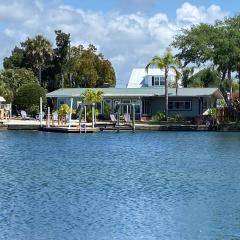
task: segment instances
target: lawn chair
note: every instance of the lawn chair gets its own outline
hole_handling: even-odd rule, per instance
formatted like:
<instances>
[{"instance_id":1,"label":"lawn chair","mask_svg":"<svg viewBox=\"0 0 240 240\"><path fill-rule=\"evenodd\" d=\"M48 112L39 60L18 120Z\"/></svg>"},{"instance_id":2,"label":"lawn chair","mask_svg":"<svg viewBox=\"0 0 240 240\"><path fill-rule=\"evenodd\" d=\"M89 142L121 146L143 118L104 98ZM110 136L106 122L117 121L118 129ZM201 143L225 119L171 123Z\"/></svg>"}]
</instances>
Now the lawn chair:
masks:
<instances>
[{"instance_id":1,"label":"lawn chair","mask_svg":"<svg viewBox=\"0 0 240 240\"><path fill-rule=\"evenodd\" d=\"M39 112L36 116L36 120L39 120L40 122L40 114ZM42 118L43 120L45 116L45 112L42 112Z\"/></svg>"},{"instance_id":2,"label":"lawn chair","mask_svg":"<svg viewBox=\"0 0 240 240\"><path fill-rule=\"evenodd\" d=\"M29 116L28 118L26 111L22 110L21 111L20 113L23 120L29 120L30 118Z\"/></svg>"},{"instance_id":3,"label":"lawn chair","mask_svg":"<svg viewBox=\"0 0 240 240\"><path fill-rule=\"evenodd\" d=\"M52 124L53 126L55 122L58 122L58 126L59 124L59 119L57 111L56 111L52 113Z\"/></svg>"},{"instance_id":4,"label":"lawn chair","mask_svg":"<svg viewBox=\"0 0 240 240\"><path fill-rule=\"evenodd\" d=\"M116 126L117 122L117 120L114 114L110 114L110 119L113 125Z\"/></svg>"},{"instance_id":5,"label":"lawn chair","mask_svg":"<svg viewBox=\"0 0 240 240\"><path fill-rule=\"evenodd\" d=\"M131 121L130 114L126 113L125 115L124 113L124 119L127 124L130 124Z\"/></svg>"}]
</instances>

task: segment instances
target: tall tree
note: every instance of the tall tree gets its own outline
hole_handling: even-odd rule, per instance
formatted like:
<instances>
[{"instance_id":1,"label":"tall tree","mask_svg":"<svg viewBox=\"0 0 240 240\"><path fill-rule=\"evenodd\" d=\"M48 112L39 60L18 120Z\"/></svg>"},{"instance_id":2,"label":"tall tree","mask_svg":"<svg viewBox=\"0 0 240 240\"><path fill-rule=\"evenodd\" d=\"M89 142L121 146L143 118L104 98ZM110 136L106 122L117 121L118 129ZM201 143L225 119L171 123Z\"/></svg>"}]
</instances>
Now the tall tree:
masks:
<instances>
[{"instance_id":1,"label":"tall tree","mask_svg":"<svg viewBox=\"0 0 240 240\"><path fill-rule=\"evenodd\" d=\"M31 70L29 69L19 68L21 69L10 69L2 70L0 73L0 81L4 82L8 89L10 89L13 93L14 97L15 97L17 90L22 86L26 84L35 83L37 83L38 79L37 78Z\"/></svg>"},{"instance_id":2,"label":"tall tree","mask_svg":"<svg viewBox=\"0 0 240 240\"><path fill-rule=\"evenodd\" d=\"M28 68L29 66L26 60L26 55L24 49L20 48L16 46L12 52L11 56L7 57L5 57L3 61L3 65L5 69L23 68Z\"/></svg>"},{"instance_id":3,"label":"tall tree","mask_svg":"<svg viewBox=\"0 0 240 240\"><path fill-rule=\"evenodd\" d=\"M160 56L156 56L152 58L152 59L147 65L145 69L148 73L148 71L151 66L155 66L159 68L160 69L164 70L165 80L165 111L166 119L168 119L168 74L170 69L173 69L176 75L176 79L179 79L180 77L180 73L177 68L178 64L179 66L179 61L174 57L171 51L172 50L168 48L162 57ZM179 84L176 84L176 96L177 94L177 85Z\"/></svg>"},{"instance_id":4,"label":"tall tree","mask_svg":"<svg viewBox=\"0 0 240 240\"><path fill-rule=\"evenodd\" d=\"M75 86L84 87L103 87L105 83L114 87L116 83L116 79L115 72L110 61L105 59L101 53L97 54L97 48L93 45L90 44L86 49L81 45L77 47L72 48L72 57L71 59L72 63L73 79Z\"/></svg>"},{"instance_id":5,"label":"tall tree","mask_svg":"<svg viewBox=\"0 0 240 240\"><path fill-rule=\"evenodd\" d=\"M69 75L70 75L69 69L71 67L69 66L70 62L70 34L67 34L61 31L61 30L57 30L55 31L56 37L56 42L57 48L55 49L55 53L56 61L57 65L58 65L61 76L61 86L64 87L64 81L65 83L64 74L65 76L68 71ZM70 84L71 86L71 83Z\"/></svg>"},{"instance_id":6,"label":"tall tree","mask_svg":"<svg viewBox=\"0 0 240 240\"><path fill-rule=\"evenodd\" d=\"M218 71L215 70L209 67L204 69L203 69L198 72L191 77L191 85L193 85L195 84L205 88L210 87L218 87L220 82L220 77Z\"/></svg>"},{"instance_id":7,"label":"tall tree","mask_svg":"<svg viewBox=\"0 0 240 240\"><path fill-rule=\"evenodd\" d=\"M38 35L34 38L28 38L25 42L21 43L22 46L25 50L28 61L32 63L33 64L33 68L37 70L38 71L39 83L41 84L42 79L41 74L42 76L42 70L46 68L47 66L47 62L51 60L53 55L53 51L52 46L48 39L47 39L40 35Z\"/></svg>"},{"instance_id":8,"label":"tall tree","mask_svg":"<svg viewBox=\"0 0 240 240\"><path fill-rule=\"evenodd\" d=\"M192 77L194 73L194 67L186 67L182 68L182 84L184 88L186 88L190 85L192 81Z\"/></svg>"},{"instance_id":9,"label":"tall tree","mask_svg":"<svg viewBox=\"0 0 240 240\"><path fill-rule=\"evenodd\" d=\"M240 62L240 38L239 34L240 30L240 18L238 15L237 17L229 18L215 24L214 25L202 24L194 26L190 29L183 30L181 34L176 37L172 45L180 50L176 57L185 62L185 66L190 63L194 63L198 65L209 63L213 64L218 71L221 76L221 78L219 86L229 110L234 113L240 118L240 109L238 109L232 100L232 90L230 90L230 100L229 100L227 92L224 86L224 82L227 78L232 87L232 80L231 73L236 70L238 65Z\"/></svg>"}]
</instances>

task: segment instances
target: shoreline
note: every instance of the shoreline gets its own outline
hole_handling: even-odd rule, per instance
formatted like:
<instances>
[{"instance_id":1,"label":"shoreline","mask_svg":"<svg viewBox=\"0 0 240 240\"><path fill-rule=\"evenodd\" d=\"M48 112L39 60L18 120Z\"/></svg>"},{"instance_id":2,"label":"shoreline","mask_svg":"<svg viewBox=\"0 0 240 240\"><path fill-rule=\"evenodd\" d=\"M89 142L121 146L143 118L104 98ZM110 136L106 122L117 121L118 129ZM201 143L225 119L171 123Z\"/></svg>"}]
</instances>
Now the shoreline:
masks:
<instances>
[{"instance_id":1,"label":"shoreline","mask_svg":"<svg viewBox=\"0 0 240 240\"><path fill-rule=\"evenodd\" d=\"M46 125L46 121L43 121L41 128L40 122L36 120L19 120L7 120L0 122L0 131L10 131L14 130L23 131L38 131L53 132L74 133L85 132L87 133L111 131L114 132L120 132L133 131L131 125L125 125L115 126L109 122L97 122L96 127L92 128L90 124L86 124L86 129L84 128L79 129L78 125L78 121L74 121L70 128L68 125L60 126L56 126L58 125L47 127ZM136 132L141 131L205 131L228 132L240 132L240 123L234 123L222 124L215 127L210 128L205 125L197 125L182 123L172 123L156 124L136 123L135 130Z\"/></svg>"}]
</instances>

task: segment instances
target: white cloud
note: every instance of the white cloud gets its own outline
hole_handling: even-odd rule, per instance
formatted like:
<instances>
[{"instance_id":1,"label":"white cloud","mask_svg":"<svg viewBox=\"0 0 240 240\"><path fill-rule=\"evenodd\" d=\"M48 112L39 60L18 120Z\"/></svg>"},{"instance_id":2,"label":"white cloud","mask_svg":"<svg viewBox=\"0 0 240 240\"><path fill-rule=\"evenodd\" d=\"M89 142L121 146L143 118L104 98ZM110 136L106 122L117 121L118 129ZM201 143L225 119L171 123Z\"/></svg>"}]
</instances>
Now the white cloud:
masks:
<instances>
[{"instance_id":1,"label":"white cloud","mask_svg":"<svg viewBox=\"0 0 240 240\"><path fill-rule=\"evenodd\" d=\"M199 22L212 23L217 19L221 19L225 16L229 14L227 13L222 11L220 7L216 5L211 5L211 6L207 8L203 6L198 7L189 3L190 2L186 2L180 7L182 8L177 9L176 14L177 12L177 23L180 24L198 24Z\"/></svg>"},{"instance_id":2,"label":"white cloud","mask_svg":"<svg viewBox=\"0 0 240 240\"><path fill-rule=\"evenodd\" d=\"M27 36L33 36L37 34L42 34L48 37L54 44L54 30L59 29L71 34L72 45L81 43L85 45L89 43L94 43L104 55L111 60L116 70L119 86L125 86L133 67L145 66L145 65L153 55L160 54L171 42L176 30L184 26L201 22L212 22L217 18L221 18L228 14L223 12L219 6L212 5L207 8L194 6L189 3L184 3L180 8L176 10L176 20L170 21L168 17L165 13L158 13L152 16L148 16L139 12L131 14L122 14L118 12L111 12L104 14L100 12L86 11L79 9L75 9L71 6L63 5L58 5L57 0L55 4L42 0L37 0L33 1L29 0L6 0L4 4L2 0L0 3L0 18L4 23L1 28L0 41L4 50L0 52L0 59L10 54L15 45L27 38ZM132 0L134 3L138 1L143 2L143 0Z\"/></svg>"}]
</instances>

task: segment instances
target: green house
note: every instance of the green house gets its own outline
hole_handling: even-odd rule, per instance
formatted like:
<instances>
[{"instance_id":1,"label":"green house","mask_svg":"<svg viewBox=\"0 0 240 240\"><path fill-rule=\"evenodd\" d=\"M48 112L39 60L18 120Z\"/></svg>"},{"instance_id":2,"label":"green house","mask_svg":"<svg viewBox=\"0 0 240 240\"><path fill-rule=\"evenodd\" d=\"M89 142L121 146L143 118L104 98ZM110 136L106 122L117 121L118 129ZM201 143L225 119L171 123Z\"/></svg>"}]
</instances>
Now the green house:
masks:
<instances>
[{"instance_id":1,"label":"green house","mask_svg":"<svg viewBox=\"0 0 240 240\"><path fill-rule=\"evenodd\" d=\"M164 112L165 106L164 88L155 88L147 87L145 88L92 88L92 90L101 90L103 93L103 99L102 103L97 105L97 107L100 113L104 113L104 108L107 104L111 108L113 113L117 103L135 103L136 115L137 119L148 119L158 112ZM207 109L215 107L219 99L223 98L218 88L179 88L176 95L176 88L169 88L169 101L168 105L169 109L169 116L175 116L177 113L186 118L192 118L203 114ZM80 95L87 90L85 88L62 88L47 94L47 97L52 99L55 109L58 109L62 104L66 104L70 105L71 98L73 98L73 108L76 109L80 103ZM126 106L121 106L120 113L131 113L131 109Z\"/></svg>"}]
</instances>

